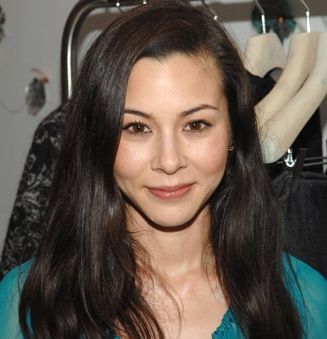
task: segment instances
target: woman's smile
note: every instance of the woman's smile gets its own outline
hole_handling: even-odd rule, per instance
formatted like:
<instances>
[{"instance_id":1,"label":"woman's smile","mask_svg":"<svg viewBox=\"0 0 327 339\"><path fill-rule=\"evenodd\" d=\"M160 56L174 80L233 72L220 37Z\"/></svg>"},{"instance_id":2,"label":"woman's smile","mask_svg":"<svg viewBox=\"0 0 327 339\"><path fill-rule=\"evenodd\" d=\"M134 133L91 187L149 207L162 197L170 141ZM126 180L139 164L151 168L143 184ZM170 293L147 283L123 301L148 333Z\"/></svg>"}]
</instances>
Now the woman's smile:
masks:
<instances>
[{"instance_id":1,"label":"woman's smile","mask_svg":"<svg viewBox=\"0 0 327 339\"><path fill-rule=\"evenodd\" d=\"M151 193L155 196L163 200L170 200L180 198L186 195L192 188L192 184L182 184L178 185L172 186L167 186L147 187L150 193Z\"/></svg>"}]
</instances>

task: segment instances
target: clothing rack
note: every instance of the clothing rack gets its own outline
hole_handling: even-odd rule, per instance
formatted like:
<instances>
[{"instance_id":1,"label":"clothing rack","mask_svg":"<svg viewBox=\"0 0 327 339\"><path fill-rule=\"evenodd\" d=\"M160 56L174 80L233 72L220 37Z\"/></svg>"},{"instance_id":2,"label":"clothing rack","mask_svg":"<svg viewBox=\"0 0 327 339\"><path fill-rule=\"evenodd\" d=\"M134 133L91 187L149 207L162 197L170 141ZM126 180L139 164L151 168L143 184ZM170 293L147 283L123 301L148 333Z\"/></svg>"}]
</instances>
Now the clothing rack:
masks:
<instances>
[{"instance_id":1,"label":"clothing rack","mask_svg":"<svg viewBox=\"0 0 327 339\"><path fill-rule=\"evenodd\" d=\"M73 83L77 73L77 51L78 37L83 23L88 15L93 11L97 9L117 8L117 0L79 0L71 11L65 24L61 46L61 95L62 103L66 102L70 97L72 93ZM119 2L119 8L142 5L145 2L141 0L124 0ZM201 0L184 0L190 2L197 2L201 5ZM218 2L219 1L207 0L207 6L214 2ZM252 0L242 0L242 2L252 2Z\"/></svg>"},{"instance_id":2,"label":"clothing rack","mask_svg":"<svg viewBox=\"0 0 327 339\"><path fill-rule=\"evenodd\" d=\"M72 92L74 78L76 80L77 68L77 46L79 33L83 23L87 16L93 11L97 9L113 8L117 8L117 1L113 0L81 0L73 7L65 24L62 41L61 50L61 71L62 91L61 95L62 103L66 102L70 97ZM124 0L120 2L120 7L136 6L144 4L142 0ZM191 2L195 0L187 0Z\"/></svg>"}]
</instances>

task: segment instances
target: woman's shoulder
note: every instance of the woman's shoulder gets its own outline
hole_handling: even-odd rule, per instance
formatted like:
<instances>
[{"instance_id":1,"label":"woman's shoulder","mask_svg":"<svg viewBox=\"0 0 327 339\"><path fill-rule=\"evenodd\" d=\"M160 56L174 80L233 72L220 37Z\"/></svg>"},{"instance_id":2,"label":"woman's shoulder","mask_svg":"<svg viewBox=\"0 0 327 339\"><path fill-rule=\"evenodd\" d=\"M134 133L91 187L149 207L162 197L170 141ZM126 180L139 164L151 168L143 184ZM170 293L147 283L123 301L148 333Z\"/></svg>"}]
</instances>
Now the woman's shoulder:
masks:
<instances>
[{"instance_id":1,"label":"woman's shoulder","mask_svg":"<svg viewBox=\"0 0 327 339\"><path fill-rule=\"evenodd\" d=\"M296 258L290 255L285 254L283 259L284 261L285 273L287 281L286 282L289 286L292 292L301 292L304 298L307 295L311 297L311 300L317 301L317 306L322 301L326 302L322 305L327 311L327 280L317 271L307 264Z\"/></svg>"},{"instance_id":2,"label":"woman's shoulder","mask_svg":"<svg viewBox=\"0 0 327 339\"><path fill-rule=\"evenodd\" d=\"M26 277L31 266L32 261L28 261L13 269L4 276L0 283L0 338L9 338L8 336L10 333L10 338L22 338L22 336L19 327L19 323L18 310L21 290L22 290Z\"/></svg>"},{"instance_id":3,"label":"woman's shoulder","mask_svg":"<svg viewBox=\"0 0 327 339\"><path fill-rule=\"evenodd\" d=\"M290 255L285 254L283 258L283 263L285 271L285 283L291 294L299 312L305 333L305 338L323 338L327 337L327 281L321 274L305 263L298 259Z\"/></svg>"},{"instance_id":4,"label":"woman's shoulder","mask_svg":"<svg viewBox=\"0 0 327 339\"><path fill-rule=\"evenodd\" d=\"M32 262L31 260L28 261L18 266L7 273L0 282L0 299L1 303L5 299L16 294L17 291L19 293L24 283L29 270L31 266Z\"/></svg>"}]
</instances>

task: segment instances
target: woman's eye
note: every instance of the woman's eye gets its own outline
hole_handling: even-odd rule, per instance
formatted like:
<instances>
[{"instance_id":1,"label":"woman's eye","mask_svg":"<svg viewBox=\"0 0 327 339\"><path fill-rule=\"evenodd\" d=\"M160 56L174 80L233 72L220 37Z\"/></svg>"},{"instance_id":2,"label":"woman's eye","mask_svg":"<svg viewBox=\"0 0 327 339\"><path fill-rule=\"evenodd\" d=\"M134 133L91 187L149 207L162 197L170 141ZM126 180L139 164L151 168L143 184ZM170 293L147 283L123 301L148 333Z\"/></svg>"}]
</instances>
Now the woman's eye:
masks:
<instances>
[{"instance_id":1,"label":"woman's eye","mask_svg":"<svg viewBox=\"0 0 327 339\"><path fill-rule=\"evenodd\" d=\"M210 127L212 125L208 122L203 120L195 120L197 121L192 121L187 124L184 129L185 131L196 132L201 132Z\"/></svg>"},{"instance_id":2,"label":"woman's eye","mask_svg":"<svg viewBox=\"0 0 327 339\"><path fill-rule=\"evenodd\" d=\"M146 134L151 132L149 128L146 124L139 122L132 122L134 123L129 123L124 126L123 129L125 131L130 134L140 135L142 134Z\"/></svg>"}]
</instances>

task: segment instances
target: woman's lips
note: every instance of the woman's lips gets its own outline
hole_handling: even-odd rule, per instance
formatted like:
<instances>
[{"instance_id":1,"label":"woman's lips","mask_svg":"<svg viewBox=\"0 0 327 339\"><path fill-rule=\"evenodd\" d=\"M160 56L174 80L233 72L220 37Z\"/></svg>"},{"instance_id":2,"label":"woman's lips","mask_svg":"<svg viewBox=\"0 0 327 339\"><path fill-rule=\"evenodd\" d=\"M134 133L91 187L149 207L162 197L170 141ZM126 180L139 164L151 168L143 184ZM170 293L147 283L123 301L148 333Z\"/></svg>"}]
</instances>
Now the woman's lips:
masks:
<instances>
[{"instance_id":1,"label":"woman's lips","mask_svg":"<svg viewBox=\"0 0 327 339\"><path fill-rule=\"evenodd\" d=\"M181 184L183 185L171 186L152 187L148 187L148 189L152 194L161 199L166 200L178 198L182 197L188 193L191 190L192 184Z\"/></svg>"}]
</instances>

